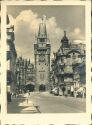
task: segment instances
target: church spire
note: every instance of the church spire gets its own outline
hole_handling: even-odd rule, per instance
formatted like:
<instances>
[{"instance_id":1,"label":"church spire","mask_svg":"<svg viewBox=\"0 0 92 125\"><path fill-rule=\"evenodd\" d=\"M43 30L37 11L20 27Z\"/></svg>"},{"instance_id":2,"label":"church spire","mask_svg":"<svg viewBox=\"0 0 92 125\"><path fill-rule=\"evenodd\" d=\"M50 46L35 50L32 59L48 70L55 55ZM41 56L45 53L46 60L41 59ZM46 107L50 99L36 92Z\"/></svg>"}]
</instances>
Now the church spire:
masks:
<instances>
[{"instance_id":1,"label":"church spire","mask_svg":"<svg viewBox=\"0 0 92 125\"><path fill-rule=\"evenodd\" d=\"M38 38L47 38L47 34L46 25L46 18L45 14L42 18L42 23L39 24L39 25Z\"/></svg>"}]
</instances>

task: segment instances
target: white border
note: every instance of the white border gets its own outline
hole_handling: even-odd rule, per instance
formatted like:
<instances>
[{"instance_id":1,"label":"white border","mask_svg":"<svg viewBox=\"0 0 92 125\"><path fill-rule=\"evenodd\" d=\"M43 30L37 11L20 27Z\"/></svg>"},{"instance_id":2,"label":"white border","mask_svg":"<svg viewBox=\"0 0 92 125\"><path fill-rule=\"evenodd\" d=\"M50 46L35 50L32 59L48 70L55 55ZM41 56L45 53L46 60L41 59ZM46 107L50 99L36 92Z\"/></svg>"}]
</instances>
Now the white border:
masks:
<instances>
[{"instance_id":1,"label":"white border","mask_svg":"<svg viewBox=\"0 0 92 125\"><path fill-rule=\"evenodd\" d=\"M86 125L90 124L90 110L92 107L90 107L90 99L91 77L91 69L90 71L91 63L91 27L91 2L89 1L68 1L49 1L51 2L43 1L33 1L31 2L27 1L23 1L19 2L15 1L11 2L10 1L8 2L1 2L1 13L2 17L1 20L1 28L2 32L1 37L1 53L2 51L1 58L1 73L2 71L1 78L1 82L2 80L1 87L2 92L1 90L2 101L3 99L1 106L2 104L1 110L2 122L5 123L19 124L19 123L27 125L44 125L53 124L57 125L70 124L75 124ZM6 41L6 27L5 29L6 23L6 9L7 5L19 5L17 6L24 5L38 5L36 6L44 5L48 5L46 6L52 5L52 6L56 5L60 6L65 5L81 5L85 6L86 14L85 12L86 20L86 42L87 40L86 49L86 67L87 79L86 79L87 95L86 101L87 107L87 112L85 113L59 113L55 114L51 113L39 114L7 114L6 95L6 71L7 67L6 56L6 50L7 46Z\"/></svg>"}]
</instances>

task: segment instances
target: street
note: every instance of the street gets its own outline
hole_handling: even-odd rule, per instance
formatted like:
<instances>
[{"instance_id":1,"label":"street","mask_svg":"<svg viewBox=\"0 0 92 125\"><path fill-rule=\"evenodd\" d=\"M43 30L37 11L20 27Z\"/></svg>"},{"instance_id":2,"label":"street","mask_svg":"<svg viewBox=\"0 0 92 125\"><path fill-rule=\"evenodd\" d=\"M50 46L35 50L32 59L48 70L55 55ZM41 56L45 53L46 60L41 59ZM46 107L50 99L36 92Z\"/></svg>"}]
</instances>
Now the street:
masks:
<instances>
[{"instance_id":1,"label":"street","mask_svg":"<svg viewBox=\"0 0 92 125\"><path fill-rule=\"evenodd\" d=\"M84 99L71 97L55 96L51 94L50 94L47 92L32 92L30 96L30 100L29 98L28 103L27 105L27 98L21 97L17 99L13 99L13 101L12 102L8 104L8 113L81 113L86 112L86 100Z\"/></svg>"}]
</instances>

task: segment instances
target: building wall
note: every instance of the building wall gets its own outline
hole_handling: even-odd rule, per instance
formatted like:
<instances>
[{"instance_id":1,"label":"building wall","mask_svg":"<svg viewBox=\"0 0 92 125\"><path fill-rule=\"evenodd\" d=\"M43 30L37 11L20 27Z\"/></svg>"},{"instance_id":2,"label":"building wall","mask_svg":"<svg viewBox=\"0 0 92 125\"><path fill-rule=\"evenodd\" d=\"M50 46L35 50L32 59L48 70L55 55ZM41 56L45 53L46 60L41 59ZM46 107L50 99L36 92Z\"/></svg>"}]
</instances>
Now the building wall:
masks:
<instances>
[{"instance_id":1,"label":"building wall","mask_svg":"<svg viewBox=\"0 0 92 125\"><path fill-rule=\"evenodd\" d=\"M20 90L23 90L23 86L24 87L29 84L33 84L34 86L35 82L35 71L34 66L30 61L30 60L22 58L23 57L19 57L18 59L17 57L16 66L16 72L17 76L16 74L17 80L17 86L18 84L17 88Z\"/></svg>"},{"instance_id":2,"label":"building wall","mask_svg":"<svg viewBox=\"0 0 92 125\"><path fill-rule=\"evenodd\" d=\"M7 81L8 91L13 92L16 90L16 75L15 71L16 67L16 61L17 53L16 52L14 40L15 40L14 37L14 26L10 25L10 24L8 21L7 28Z\"/></svg>"},{"instance_id":3,"label":"building wall","mask_svg":"<svg viewBox=\"0 0 92 125\"><path fill-rule=\"evenodd\" d=\"M85 76L85 45L83 44L72 44L74 43L69 44L69 41L65 34L61 41L62 42L60 47L56 53L54 53L54 57L52 61L51 67L52 67L53 76L54 78L53 83L54 85L56 81L57 86L59 86L65 84L67 88L68 87L74 85L78 85L82 86L81 85L86 83Z\"/></svg>"}]
</instances>

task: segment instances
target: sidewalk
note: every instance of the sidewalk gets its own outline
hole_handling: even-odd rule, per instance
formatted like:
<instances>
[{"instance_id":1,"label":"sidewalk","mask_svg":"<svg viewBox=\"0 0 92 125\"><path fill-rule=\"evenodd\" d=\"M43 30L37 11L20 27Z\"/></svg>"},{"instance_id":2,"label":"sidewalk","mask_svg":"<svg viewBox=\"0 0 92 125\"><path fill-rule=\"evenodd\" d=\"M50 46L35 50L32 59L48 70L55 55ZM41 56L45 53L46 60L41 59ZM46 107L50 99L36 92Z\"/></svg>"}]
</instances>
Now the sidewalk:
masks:
<instances>
[{"instance_id":1,"label":"sidewalk","mask_svg":"<svg viewBox=\"0 0 92 125\"><path fill-rule=\"evenodd\" d=\"M13 98L12 101L13 102L8 103L7 107L8 109L8 111L6 112L11 113L39 113L40 112L38 108L38 106L34 105L32 101L31 100L27 100L27 98L20 96L22 97L17 98Z\"/></svg>"}]
</instances>

